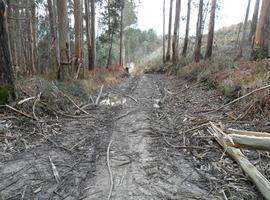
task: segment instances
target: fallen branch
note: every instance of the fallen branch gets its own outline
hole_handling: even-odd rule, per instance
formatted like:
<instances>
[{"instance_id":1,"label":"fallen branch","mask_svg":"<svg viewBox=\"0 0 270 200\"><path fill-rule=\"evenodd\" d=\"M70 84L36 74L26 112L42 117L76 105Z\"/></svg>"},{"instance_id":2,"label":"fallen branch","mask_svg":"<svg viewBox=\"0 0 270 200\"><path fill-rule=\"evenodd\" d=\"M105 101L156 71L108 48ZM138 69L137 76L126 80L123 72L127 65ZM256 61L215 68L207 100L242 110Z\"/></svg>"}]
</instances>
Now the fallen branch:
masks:
<instances>
[{"instance_id":1,"label":"fallen branch","mask_svg":"<svg viewBox=\"0 0 270 200\"><path fill-rule=\"evenodd\" d=\"M112 140L111 140L108 146L107 151L107 163L110 179L110 189L109 194L107 198L107 200L110 200L111 198L114 185L112 172L110 164L110 149L112 142Z\"/></svg>"},{"instance_id":2,"label":"fallen branch","mask_svg":"<svg viewBox=\"0 0 270 200\"><path fill-rule=\"evenodd\" d=\"M16 109L17 108L13 108L12 106L6 104L5 107L6 107L15 112L28 118L33 120L37 120L34 118L30 115L21 111Z\"/></svg>"},{"instance_id":3,"label":"fallen branch","mask_svg":"<svg viewBox=\"0 0 270 200\"><path fill-rule=\"evenodd\" d=\"M91 118L89 117L96 118L95 116L88 114L90 115L82 115L78 116L66 114L61 112L62 111L58 111L47 104L47 103L40 101L41 104L48 109L56 113L68 118L80 119Z\"/></svg>"},{"instance_id":4,"label":"fallen branch","mask_svg":"<svg viewBox=\"0 0 270 200\"><path fill-rule=\"evenodd\" d=\"M58 172L56 167L52 161L51 157L49 155L49 160L52 167L53 173L53 174L58 184L59 184L61 180Z\"/></svg>"},{"instance_id":5,"label":"fallen branch","mask_svg":"<svg viewBox=\"0 0 270 200\"><path fill-rule=\"evenodd\" d=\"M254 90L248 93L247 94L240 97L234 100L229 103L222 106L217 109L216 109L213 111L207 113L207 114L216 112L224 108L237 102L257 92L270 88L270 85L269 85L262 87Z\"/></svg>"},{"instance_id":6,"label":"fallen branch","mask_svg":"<svg viewBox=\"0 0 270 200\"><path fill-rule=\"evenodd\" d=\"M25 196L26 190L28 186L26 185L23 190L22 193L20 200L24 200Z\"/></svg>"},{"instance_id":7,"label":"fallen branch","mask_svg":"<svg viewBox=\"0 0 270 200\"><path fill-rule=\"evenodd\" d=\"M95 104L98 105L103 91L104 85L102 85L100 89L99 94L96 100Z\"/></svg>"},{"instance_id":8,"label":"fallen branch","mask_svg":"<svg viewBox=\"0 0 270 200\"><path fill-rule=\"evenodd\" d=\"M214 136L216 140L225 150L239 165L242 169L254 183L260 191L265 198L265 199L270 200L270 182L258 171L254 165L252 165L239 149L232 147L227 146L225 141L224 139L224 135L226 135L222 130L212 123L210 121L211 126L208 130L210 134Z\"/></svg>"},{"instance_id":9,"label":"fallen branch","mask_svg":"<svg viewBox=\"0 0 270 200\"><path fill-rule=\"evenodd\" d=\"M89 113L83 109L78 106L75 102L74 100L73 100L67 95L63 93L63 94L75 107L79 110L88 115L89 115Z\"/></svg>"},{"instance_id":10,"label":"fallen branch","mask_svg":"<svg viewBox=\"0 0 270 200\"><path fill-rule=\"evenodd\" d=\"M240 148L244 148L253 149L257 150L270 151L270 137L266 137L248 136L244 135L230 134L230 138L232 139L234 143L233 147Z\"/></svg>"},{"instance_id":11,"label":"fallen branch","mask_svg":"<svg viewBox=\"0 0 270 200\"><path fill-rule=\"evenodd\" d=\"M39 120L35 113L35 110L37 102L40 100L41 94L42 93L39 93L36 98L33 105L32 109L33 115L36 121L38 121Z\"/></svg>"},{"instance_id":12,"label":"fallen branch","mask_svg":"<svg viewBox=\"0 0 270 200\"><path fill-rule=\"evenodd\" d=\"M231 134L236 134L249 136L262 137L270 137L270 133L257 132L251 131L240 130L232 129L226 129L226 133Z\"/></svg>"},{"instance_id":13,"label":"fallen branch","mask_svg":"<svg viewBox=\"0 0 270 200\"><path fill-rule=\"evenodd\" d=\"M29 97L27 98L22 100L18 102L18 105L20 105L28 101L35 99L35 97Z\"/></svg>"}]
</instances>

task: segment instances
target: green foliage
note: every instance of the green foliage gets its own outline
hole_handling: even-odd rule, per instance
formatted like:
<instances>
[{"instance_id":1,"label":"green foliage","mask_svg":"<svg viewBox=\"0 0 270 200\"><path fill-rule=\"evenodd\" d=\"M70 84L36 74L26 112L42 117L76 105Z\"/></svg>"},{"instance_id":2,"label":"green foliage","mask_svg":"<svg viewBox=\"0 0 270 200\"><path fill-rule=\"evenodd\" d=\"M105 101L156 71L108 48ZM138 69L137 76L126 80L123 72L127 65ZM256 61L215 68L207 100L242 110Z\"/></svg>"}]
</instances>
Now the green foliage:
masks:
<instances>
[{"instance_id":1,"label":"green foliage","mask_svg":"<svg viewBox=\"0 0 270 200\"><path fill-rule=\"evenodd\" d=\"M4 87L0 87L0 105L6 105L4 104L8 103L9 95L9 90L8 89Z\"/></svg>"},{"instance_id":2,"label":"green foliage","mask_svg":"<svg viewBox=\"0 0 270 200\"><path fill-rule=\"evenodd\" d=\"M126 58L127 62L137 62L137 63L141 61L148 55L157 50L162 44L162 40L158 37L156 33L153 29L149 29L148 31L142 31L138 29L131 28L125 31L125 39L124 44L125 42Z\"/></svg>"},{"instance_id":3,"label":"green foliage","mask_svg":"<svg viewBox=\"0 0 270 200\"><path fill-rule=\"evenodd\" d=\"M219 88L222 92L225 97L229 99L233 99L238 97L238 94L241 88L237 83L235 80L234 82L230 76L229 78L225 79Z\"/></svg>"}]
</instances>

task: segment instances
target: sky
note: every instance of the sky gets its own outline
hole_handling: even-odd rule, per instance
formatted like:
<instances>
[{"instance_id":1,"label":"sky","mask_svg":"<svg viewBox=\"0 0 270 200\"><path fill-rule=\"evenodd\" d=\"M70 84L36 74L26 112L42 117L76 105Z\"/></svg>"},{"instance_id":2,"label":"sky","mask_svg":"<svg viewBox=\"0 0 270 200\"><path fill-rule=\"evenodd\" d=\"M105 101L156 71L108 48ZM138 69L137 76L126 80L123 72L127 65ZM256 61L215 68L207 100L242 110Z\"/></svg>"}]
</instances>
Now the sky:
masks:
<instances>
[{"instance_id":1,"label":"sky","mask_svg":"<svg viewBox=\"0 0 270 200\"><path fill-rule=\"evenodd\" d=\"M162 29L163 13L163 0L141 0L140 4L138 8L138 27L143 30L149 30L147 29L152 28L161 36L163 31ZM244 21L245 14L248 0L219 0L220 9L217 14L216 26L216 30L220 29L220 28L232 25ZM197 9L192 8L191 19L191 34L194 34L195 32L197 13ZM182 0L182 5L181 16L185 17L186 15L187 0ZM170 0L166 0L166 28L168 25L168 18L169 6ZM252 17L253 11L255 3L255 0L251 0L251 6L249 16L250 20ZM180 28L180 34L184 36L185 21L181 21ZM198 0L193 0L193 2L198 2ZM207 0L204 1L207 2ZM175 7L175 2L174 5Z\"/></svg>"}]
</instances>

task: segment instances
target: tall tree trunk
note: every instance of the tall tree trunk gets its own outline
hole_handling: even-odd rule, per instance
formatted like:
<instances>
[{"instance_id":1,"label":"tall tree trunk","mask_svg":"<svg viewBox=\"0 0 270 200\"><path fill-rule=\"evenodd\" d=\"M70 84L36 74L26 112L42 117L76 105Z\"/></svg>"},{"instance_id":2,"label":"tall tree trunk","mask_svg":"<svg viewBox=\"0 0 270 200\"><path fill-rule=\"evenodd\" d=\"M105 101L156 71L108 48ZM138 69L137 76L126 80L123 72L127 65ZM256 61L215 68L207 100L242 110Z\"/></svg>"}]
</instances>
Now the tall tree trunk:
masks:
<instances>
[{"instance_id":1,"label":"tall tree trunk","mask_svg":"<svg viewBox=\"0 0 270 200\"><path fill-rule=\"evenodd\" d=\"M74 0L74 11L75 31L75 60L74 67L76 68L72 70L75 72L76 72L78 67L80 67L82 57L82 53L81 36L81 5L80 0Z\"/></svg>"},{"instance_id":2,"label":"tall tree trunk","mask_svg":"<svg viewBox=\"0 0 270 200\"><path fill-rule=\"evenodd\" d=\"M7 24L5 14L5 5L3 1L4 0L0 0L0 95L0 104L6 104L9 98L15 99L15 88L11 58L8 39Z\"/></svg>"},{"instance_id":3,"label":"tall tree trunk","mask_svg":"<svg viewBox=\"0 0 270 200\"><path fill-rule=\"evenodd\" d=\"M55 72L56 72L59 66L58 60L57 57L57 45L58 47L57 40L57 34L55 26L55 17L54 6L52 0L47 0L49 16L50 29L50 33L51 41L49 52L49 59L50 59L49 63L50 65L48 66L50 71Z\"/></svg>"},{"instance_id":4,"label":"tall tree trunk","mask_svg":"<svg viewBox=\"0 0 270 200\"><path fill-rule=\"evenodd\" d=\"M163 61L165 64L166 56L166 43L165 28L165 23L166 19L165 14L166 16L166 12L165 8L166 8L165 4L165 0L163 0Z\"/></svg>"},{"instance_id":5,"label":"tall tree trunk","mask_svg":"<svg viewBox=\"0 0 270 200\"><path fill-rule=\"evenodd\" d=\"M253 42L253 39L251 38L254 38L256 30L258 20L259 10L260 0L256 0L256 1L254 9L253 16L251 24L251 28L249 36L249 41L252 42Z\"/></svg>"},{"instance_id":6,"label":"tall tree trunk","mask_svg":"<svg viewBox=\"0 0 270 200\"><path fill-rule=\"evenodd\" d=\"M34 37L33 22L31 9L26 9L28 21L28 25L29 29L28 38L30 44L29 54L30 60L29 64L31 65L30 71L31 75L37 74L36 73L35 50ZM30 8L32 7L31 0L27 0L27 7Z\"/></svg>"},{"instance_id":7,"label":"tall tree trunk","mask_svg":"<svg viewBox=\"0 0 270 200\"><path fill-rule=\"evenodd\" d=\"M168 43L166 57L166 61L170 61L171 59L171 33L172 29L171 31L172 27L172 14L173 4L173 0L171 0L170 3L169 19L168 35Z\"/></svg>"},{"instance_id":8,"label":"tall tree trunk","mask_svg":"<svg viewBox=\"0 0 270 200\"><path fill-rule=\"evenodd\" d=\"M112 63L112 53L113 39L113 33L111 33L110 36L109 49L107 63L107 69Z\"/></svg>"},{"instance_id":9,"label":"tall tree trunk","mask_svg":"<svg viewBox=\"0 0 270 200\"><path fill-rule=\"evenodd\" d=\"M210 19L209 24L209 28L207 44L206 50L205 59L207 59L211 58L212 54L213 46L214 35L215 23L216 5L216 0L212 0L211 6Z\"/></svg>"},{"instance_id":10,"label":"tall tree trunk","mask_svg":"<svg viewBox=\"0 0 270 200\"><path fill-rule=\"evenodd\" d=\"M86 34L87 46L88 54L87 52L88 58L88 69L91 70L91 35L90 31L91 27L90 22L90 7L89 0L85 0L85 13L86 17L85 15L86 27Z\"/></svg>"},{"instance_id":11,"label":"tall tree trunk","mask_svg":"<svg viewBox=\"0 0 270 200\"><path fill-rule=\"evenodd\" d=\"M36 4L34 0L32 3L31 1L31 10L32 32L33 48L33 60L35 68L35 71L37 71L38 65L37 56L38 58L37 53L37 31L36 24L37 26L36 10Z\"/></svg>"},{"instance_id":12,"label":"tall tree trunk","mask_svg":"<svg viewBox=\"0 0 270 200\"><path fill-rule=\"evenodd\" d=\"M203 15L203 0L200 0L198 14L197 23L196 34L196 38L194 54L194 58L195 62L199 62L200 61L201 53L202 36L202 31Z\"/></svg>"},{"instance_id":13,"label":"tall tree trunk","mask_svg":"<svg viewBox=\"0 0 270 200\"><path fill-rule=\"evenodd\" d=\"M182 55L184 57L186 57L187 53L188 42L189 38L189 30L190 22L191 6L191 1L193 0L188 0L187 11L186 27L185 36L183 48Z\"/></svg>"},{"instance_id":14,"label":"tall tree trunk","mask_svg":"<svg viewBox=\"0 0 270 200\"><path fill-rule=\"evenodd\" d=\"M96 66L96 4L95 0L91 0L91 69L93 70Z\"/></svg>"},{"instance_id":15,"label":"tall tree trunk","mask_svg":"<svg viewBox=\"0 0 270 200\"><path fill-rule=\"evenodd\" d=\"M176 3L175 18L174 31L172 47L173 52L172 57L173 62L175 65L178 61L179 55L179 34L180 20L181 4L181 0L176 0Z\"/></svg>"},{"instance_id":16,"label":"tall tree trunk","mask_svg":"<svg viewBox=\"0 0 270 200\"><path fill-rule=\"evenodd\" d=\"M263 0L260 15L259 20L258 22L256 31L254 44L255 44L254 48L252 52L251 59L253 60L260 59L264 58L268 56L268 50L269 34L270 12L270 1L268 0Z\"/></svg>"},{"instance_id":17,"label":"tall tree trunk","mask_svg":"<svg viewBox=\"0 0 270 200\"><path fill-rule=\"evenodd\" d=\"M240 45L239 52L238 56L236 57L240 58L243 57L243 49L245 44L246 38L246 32L248 19L249 15L251 0L248 0L248 4L247 6L245 20L243 26L243 32Z\"/></svg>"},{"instance_id":18,"label":"tall tree trunk","mask_svg":"<svg viewBox=\"0 0 270 200\"><path fill-rule=\"evenodd\" d=\"M123 66L123 25L124 27L123 22L123 16L124 12L123 14L124 7L121 8L121 12L120 27L120 49L119 64L121 66Z\"/></svg>"},{"instance_id":19,"label":"tall tree trunk","mask_svg":"<svg viewBox=\"0 0 270 200\"><path fill-rule=\"evenodd\" d=\"M70 78L69 71L70 63L69 54L70 56L69 47L69 28L68 19L67 4L67 0L58 0L57 3L58 22L59 40L60 60L60 65L58 73L58 79L64 81L62 80L66 80Z\"/></svg>"}]
</instances>

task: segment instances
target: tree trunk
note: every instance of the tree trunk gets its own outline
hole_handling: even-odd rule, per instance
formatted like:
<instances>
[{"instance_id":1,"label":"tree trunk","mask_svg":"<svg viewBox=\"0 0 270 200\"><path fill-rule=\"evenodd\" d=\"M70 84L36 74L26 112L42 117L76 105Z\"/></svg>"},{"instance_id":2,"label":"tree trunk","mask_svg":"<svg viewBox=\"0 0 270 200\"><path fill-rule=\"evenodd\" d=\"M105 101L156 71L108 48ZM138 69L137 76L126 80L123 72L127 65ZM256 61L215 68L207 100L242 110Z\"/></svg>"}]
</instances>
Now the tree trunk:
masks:
<instances>
[{"instance_id":1,"label":"tree trunk","mask_svg":"<svg viewBox=\"0 0 270 200\"><path fill-rule=\"evenodd\" d=\"M49 51L49 56L50 62L49 60L50 65L48 66L50 71L55 72L56 72L59 66L58 60L57 57L57 35L55 27L55 14L53 5L52 0L47 0L49 16L50 29L51 45Z\"/></svg>"},{"instance_id":2,"label":"tree trunk","mask_svg":"<svg viewBox=\"0 0 270 200\"><path fill-rule=\"evenodd\" d=\"M60 60L60 66L58 72L58 79L64 81L62 80L66 80L70 78L69 71L70 63L69 54L70 56L69 47L69 30L68 19L67 4L67 0L62 0L60 1L58 0L57 3L58 22L59 40Z\"/></svg>"},{"instance_id":3,"label":"tree trunk","mask_svg":"<svg viewBox=\"0 0 270 200\"><path fill-rule=\"evenodd\" d=\"M262 4L261 11L257 27L255 37L254 46L255 44L254 48L252 52L251 59L254 60L266 58L268 55L268 48L269 32L269 28L270 8L270 1L268 0L263 0Z\"/></svg>"},{"instance_id":4,"label":"tree trunk","mask_svg":"<svg viewBox=\"0 0 270 200\"><path fill-rule=\"evenodd\" d=\"M193 0L188 0L187 12L186 27L185 36L183 49L182 54L183 57L186 57L187 53L188 42L189 36L189 30L190 22L191 6L191 1Z\"/></svg>"},{"instance_id":5,"label":"tree trunk","mask_svg":"<svg viewBox=\"0 0 270 200\"><path fill-rule=\"evenodd\" d=\"M165 5L165 0L163 0L163 63L165 63L166 57L166 43L165 28L165 23L166 19L165 14L166 16Z\"/></svg>"},{"instance_id":6,"label":"tree trunk","mask_svg":"<svg viewBox=\"0 0 270 200\"><path fill-rule=\"evenodd\" d=\"M207 44L206 50L205 59L210 59L212 55L213 43L214 36L215 22L216 3L216 0L212 0L211 7L210 20L209 24L209 28Z\"/></svg>"},{"instance_id":7,"label":"tree trunk","mask_svg":"<svg viewBox=\"0 0 270 200\"><path fill-rule=\"evenodd\" d=\"M110 37L109 49L107 63L107 69L112 63L112 53L113 39L113 35L111 32Z\"/></svg>"},{"instance_id":8,"label":"tree trunk","mask_svg":"<svg viewBox=\"0 0 270 200\"><path fill-rule=\"evenodd\" d=\"M121 66L123 66L123 13L124 7L121 8L121 12L120 27L120 49L119 64Z\"/></svg>"},{"instance_id":9,"label":"tree trunk","mask_svg":"<svg viewBox=\"0 0 270 200\"><path fill-rule=\"evenodd\" d=\"M173 59L173 63L176 64L178 60L179 56L179 34L180 20L181 4L181 0L176 0L176 3L175 18L174 31L172 47L173 53L172 57Z\"/></svg>"},{"instance_id":10,"label":"tree trunk","mask_svg":"<svg viewBox=\"0 0 270 200\"><path fill-rule=\"evenodd\" d=\"M5 5L3 1L4 0L0 0L0 104L3 104L2 105L7 103L9 99L15 99L15 88L11 58L8 39L7 24L5 14Z\"/></svg>"},{"instance_id":11,"label":"tree trunk","mask_svg":"<svg viewBox=\"0 0 270 200\"><path fill-rule=\"evenodd\" d=\"M194 58L195 62L199 62L200 61L201 53L202 36L202 31L203 15L203 0L200 0L198 14L197 22L196 35L195 49L194 54Z\"/></svg>"},{"instance_id":12,"label":"tree trunk","mask_svg":"<svg viewBox=\"0 0 270 200\"><path fill-rule=\"evenodd\" d=\"M250 7L251 0L249 0L248 3L247 7L246 12L245 20L243 26L243 32L241 41L239 51L239 53L237 57L239 58L243 57L243 48L245 43L246 37L246 32L248 19L249 15Z\"/></svg>"},{"instance_id":13,"label":"tree trunk","mask_svg":"<svg viewBox=\"0 0 270 200\"><path fill-rule=\"evenodd\" d=\"M253 39L255 35L257 24L258 20L259 10L260 0L256 0L255 6L254 9L253 16L251 24L251 28L249 36L249 41L252 42L253 42Z\"/></svg>"},{"instance_id":14,"label":"tree trunk","mask_svg":"<svg viewBox=\"0 0 270 200\"><path fill-rule=\"evenodd\" d=\"M91 61L90 63L91 57L91 43L90 26L90 7L89 0L85 0L85 13L86 17L85 15L86 27L86 36L87 44L87 48L88 54L87 52L88 58L88 69L91 70Z\"/></svg>"},{"instance_id":15,"label":"tree trunk","mask_svg":"<svg viewBox=\"0 0 270 200\"><path fill-rule=\"evenodd\" d=\"M171 31L172 27L172 14L173 4L173 0L171 0L170 3L169 19L168 35L168 43L166 57L166 61L170 61L171 59L171 33L172 29Z\"/></svg>"},{"instance_id":16,"label":"tree trunk","mask_svg":"<svg viewBox=\"0 0 270 200\"><path fill-rule=\"evenodd\" d=\"M34 34L33 26L33 22L31 9L26 9L28 21L28 25L29 29L28 38L30 44L29 54L30 60L29 64L31 65L30 71L31 75L37 74L36 73L36 67L35 54L35 50L34 37L33 37L35 33ZM31 0L27 0L27 7L32 7Z\"/></svg>"},{"instance_id":17,"label":"tree trunk","mask_svg":"<svg viewBox=\"0 0 270 200\"><path fill-rule=\"evenodd\" d=\"M80 67L80 65L82 61L82 53L81 36L81 5L80 0L74 0L74 14L75 28L74 26L75 32L75 61L74 65L75 69L73 69L73 72L77 72L79 70L76 68Z\"/></svg>"},{"instance_id":18,"label":"tree trunk","mask_svg":"<svg viewBox=\"0 0 270 200\"><path fill-rule=\"evenodd\" d=\"M96 9L95 0L91 0L91 63L90 61L91 65L91 70L93 70L96 66Z\"/></svg>"},{"instance_id":19,"label":"tree trunk","mask_svg":"<svg viewBox=\"0 0 270 200\"><path fill-rule=\"evenodd\" d=\"M33 47L33 60L35 68L35 74L37 71L38 66L37 57L38 57L37 54L37 30L36 26L37 22L36 13L36 4L34 0L32 3L31 1L31 15L32 27L32 31Z\"/></svg>"}]
</instances>

